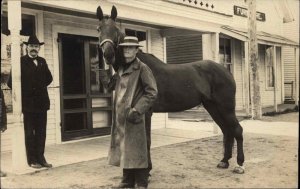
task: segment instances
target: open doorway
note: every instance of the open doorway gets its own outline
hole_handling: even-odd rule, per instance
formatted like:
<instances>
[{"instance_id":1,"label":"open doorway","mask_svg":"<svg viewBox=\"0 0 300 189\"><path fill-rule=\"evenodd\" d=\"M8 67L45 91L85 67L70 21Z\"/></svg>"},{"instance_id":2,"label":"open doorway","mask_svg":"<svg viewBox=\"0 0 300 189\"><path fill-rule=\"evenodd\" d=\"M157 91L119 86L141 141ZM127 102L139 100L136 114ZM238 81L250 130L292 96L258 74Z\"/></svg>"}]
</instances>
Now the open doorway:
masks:
<instances>
[{"instance_id":1,"label":"open doorway","mask_svg":"<svg viewBox=\"0 0 300 189\"><path fill-rule=\"evenodd\" d=\"M112 93L108 93L104 88L100 82L99 77L98 44L97 38L59 33L58 37L59 41L60 72L61 94L61 124L62 141L72 140L82 138L109 134L112 122Z\"/></svg>"}]
</instances>

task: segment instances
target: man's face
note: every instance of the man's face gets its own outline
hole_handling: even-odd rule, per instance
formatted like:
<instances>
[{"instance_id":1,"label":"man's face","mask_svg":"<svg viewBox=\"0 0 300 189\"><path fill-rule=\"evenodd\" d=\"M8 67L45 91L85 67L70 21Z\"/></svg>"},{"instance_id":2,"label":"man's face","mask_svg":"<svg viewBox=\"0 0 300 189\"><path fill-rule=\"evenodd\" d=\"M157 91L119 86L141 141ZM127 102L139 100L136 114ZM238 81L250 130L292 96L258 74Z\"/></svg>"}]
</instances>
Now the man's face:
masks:
<instances>
[{"instance_id":1,"label":"man's face","mask_svg":"<svg viewBox=\"0 0 300 189\"><path fill-rule=\"evenodd\" d=\"M30 56L35 57L37 56L40 49L40 45L38 44L28 44L27 47L27 52L28 52Z\"/></svg>"},{"instance_id":2,"label":"man's face","mask_svg":"<svg viewBox=\"0 0 300 189\"><path fill-rule=\"evenodd\" d=\"M125 46L123 47L124 55L125 59L129 61L127 61L125 62L129 62L135 58L138 51L138 48L135 46Z\"/></svg>"}]
</instances>

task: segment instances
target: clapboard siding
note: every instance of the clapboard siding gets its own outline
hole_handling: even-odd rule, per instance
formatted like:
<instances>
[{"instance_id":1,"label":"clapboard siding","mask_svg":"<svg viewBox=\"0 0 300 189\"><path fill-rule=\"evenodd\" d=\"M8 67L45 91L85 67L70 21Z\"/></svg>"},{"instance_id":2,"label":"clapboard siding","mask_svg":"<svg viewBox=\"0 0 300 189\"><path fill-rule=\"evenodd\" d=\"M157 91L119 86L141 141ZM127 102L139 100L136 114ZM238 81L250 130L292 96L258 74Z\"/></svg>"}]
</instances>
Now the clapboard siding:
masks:
<instances>
[{"instance_id":1,"label":"clapboard siding","mask_svg":"<svg viewBox=\"0 0 300 189\"><path fill-rule=\"evenodd\" d=\"M294 100L295 98L295 90L297 90L296 87L296 75L295 68L296 70L295 59L295 52L294 48L286 47L283 48L283 53L284 75L284 82L293 82L293 86L286 84L285 83L284 91L285 97L292 97ZM293 90L293 95L292 93Z\"/></svg>"},{"instance_id":2,"label":"clapboard siding","mask_svg":"<svg viewBox=\"0 0 300 189\"><path fill-rule=\"evenodd\" d=\"M300 76L296 76L295 49L290 47L284 47L283 50L283 54L284 74L284 82L289 82L293 81L294 83L293 89L294 93L293 92L293 97L295 100L295 90L299 90L300 89L296 87L296 77ZM299 43L299 1L287 1L288 4L294 18L294 21L288 23L284 23L283 26L283 30L284 36L290 39ZM288 97L291 95L291 86L289 85L285 85L284 90L285 96ZM296 57L298 60L299 58L300 57Z\"/></svg>"},{"instance_id":3,"label":"clapboard siding","mask_svg":"<svg viewBox=\"0 0 300 189\"><path fill-rule=\"evenodd\" d=\"M160 34L160 30L158 30L152 29L151 31L150 29L151 35L151 52L149 52L158 58L162 61L163 61L164 57L164 44L163 39Z\"/></svg>"},{"instance_id":4,"label":"clapboard siding","mask_svg":"<svg viewBox=\"0 0 300 189\"><path fill-rule=\"evenodd\" d=\"M167 37L166 39L167 63L172 64L179 64L192 62L201 60L203 59L202 52L202 36L200 35L192 35L190 36L185 36Z\"/></svg>"},{"instance_id":5,"label":"clapboard siding","mask_svg":"<svg viewBox=\"0 0 300 189\"><path fill-rule=\"evenodd\" d=\"M158 30L152 29L151 31L150 29L151 35L151 40L150 38L151 44L151 53L162 61L163 61L164 57L164 44L163 39L160 34L160 31ZM168 113L154 113L152 117L152 129L165 128L166 126L167 117L166 114Z\"/></svg>"}]
</instances>

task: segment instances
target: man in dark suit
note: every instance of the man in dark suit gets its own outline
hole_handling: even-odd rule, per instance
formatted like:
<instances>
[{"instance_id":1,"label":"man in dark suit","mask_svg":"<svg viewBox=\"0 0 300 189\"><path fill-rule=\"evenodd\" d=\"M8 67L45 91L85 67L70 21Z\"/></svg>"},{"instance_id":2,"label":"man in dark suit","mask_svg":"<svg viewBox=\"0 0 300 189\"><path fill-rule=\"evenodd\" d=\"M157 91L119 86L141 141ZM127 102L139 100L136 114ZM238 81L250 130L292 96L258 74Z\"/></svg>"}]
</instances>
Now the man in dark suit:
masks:
<instances>
[{"instance_id":1,"label":"man in dark suit","mask_svg":"<svg viewBox=\"0 0 300 189\"><path fill-rule=\"evenodd\" d=\"M7 129L7 121L6 108L5 104L4 95L2 89L1 90L1 95L0 102L1 106L0 113L1 111L0 115L1 119L0 117L0 131L3 132ZM3 173L1 169L0 171L0 177L5 177L6 175L6 174L4 171ZM0 134L0 138L1 140L1 136Z\"/></svg>"},{"instance_id":2,"label":"man in dark suit","mask_svg":"<svg viewBox=\"0 0 300 189\"><path fill-rule=\"evenodd\" d=\"M46 139L47 111L50 107L50 102L48 94L47 87L53 80L51 73L44 58L38 56L40 48L44 43L39 41L35 35L29 37L28 42L24 42L25 45L27 45L27 54L21 57L21 81L22 103L22 109L24 126L25 136L25 142L27 157L27 161L29 166L33 168L52 167L52 165L47 162L44 156L45 143ZM7 84L11 89L12 87L11 73Z\"/></svg>"}]
</instances>

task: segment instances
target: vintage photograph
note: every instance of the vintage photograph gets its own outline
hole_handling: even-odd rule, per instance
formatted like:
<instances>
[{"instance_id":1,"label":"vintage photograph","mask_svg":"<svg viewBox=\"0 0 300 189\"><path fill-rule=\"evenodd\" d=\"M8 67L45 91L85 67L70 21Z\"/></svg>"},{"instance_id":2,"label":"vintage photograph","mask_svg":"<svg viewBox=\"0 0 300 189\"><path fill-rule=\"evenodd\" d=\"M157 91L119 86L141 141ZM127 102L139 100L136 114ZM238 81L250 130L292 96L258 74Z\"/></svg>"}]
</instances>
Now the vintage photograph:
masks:
<instances>
[{"instance_id":1,"label":"vintage photograph","mask_svg":"<svg viewBox=\"0 0 300 189\"><path fill-rule=\"evenodd\" d=\"M95 0L3 0L1 4L1 81L0 188L88 189L92 188L107 189L129 188L150 189L245 188L298 188L299 140L299 0Z\"/></svg>"}]
</instances>

